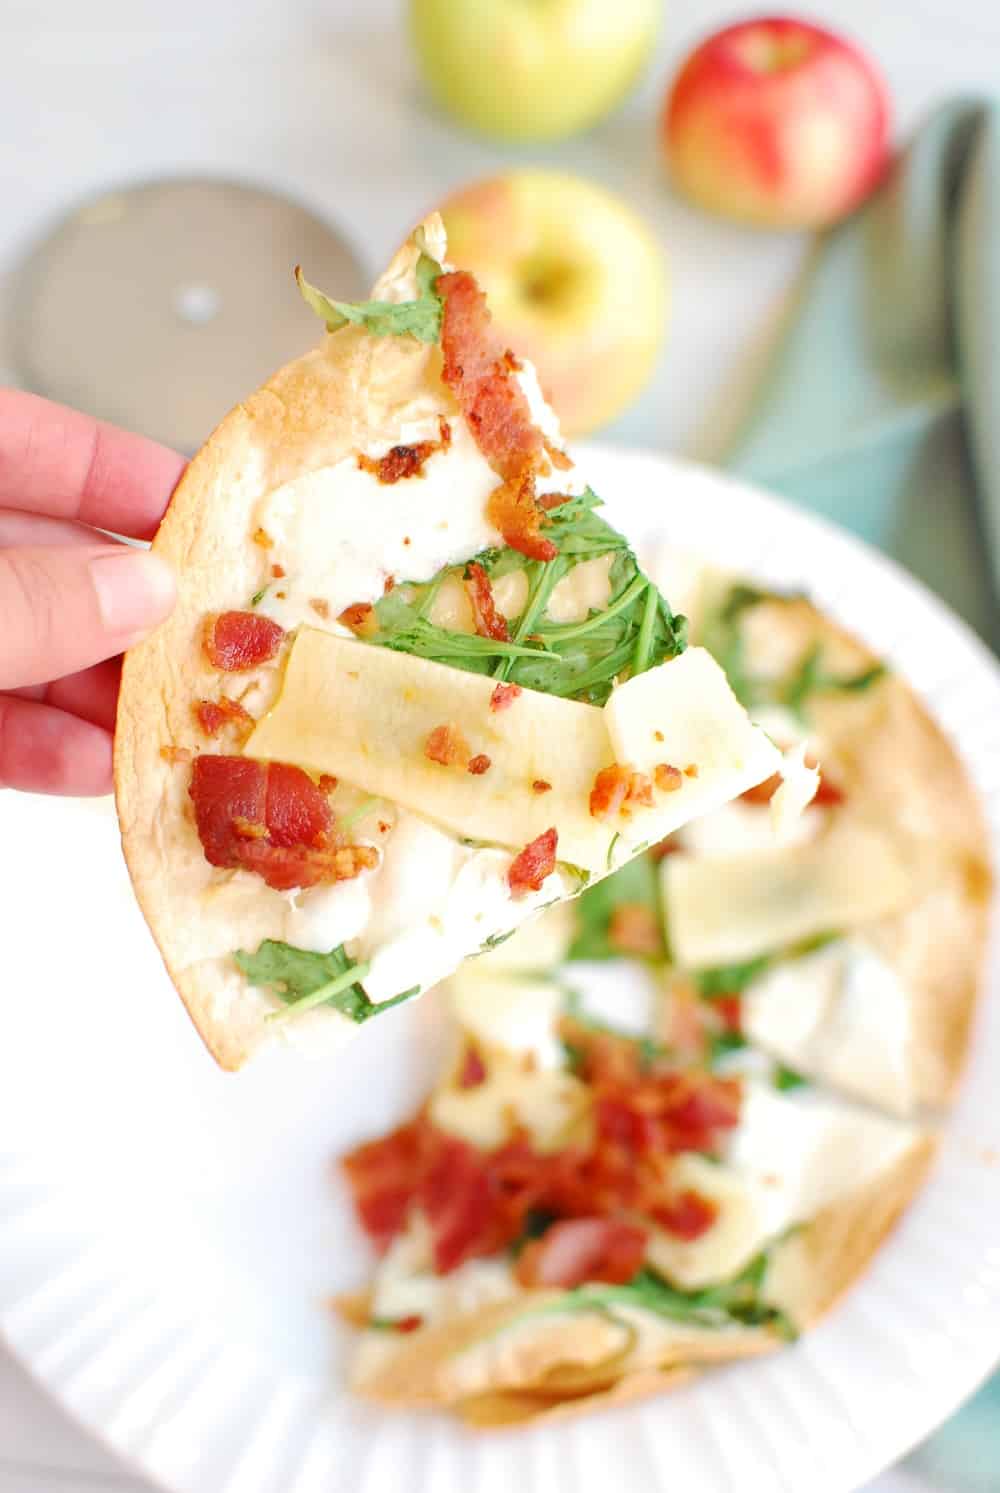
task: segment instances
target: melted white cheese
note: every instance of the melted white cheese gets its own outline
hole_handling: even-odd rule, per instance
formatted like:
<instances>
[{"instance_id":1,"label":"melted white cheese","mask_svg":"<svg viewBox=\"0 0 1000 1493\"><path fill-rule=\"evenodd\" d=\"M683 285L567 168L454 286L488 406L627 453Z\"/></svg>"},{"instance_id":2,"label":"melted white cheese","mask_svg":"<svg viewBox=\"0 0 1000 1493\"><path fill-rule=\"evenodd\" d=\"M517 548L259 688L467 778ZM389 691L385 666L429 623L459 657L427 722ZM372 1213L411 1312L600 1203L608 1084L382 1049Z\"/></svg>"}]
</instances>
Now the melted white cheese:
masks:
<instances>
[{"instance_id":1,"label":"melted white cheese","mask_svg":"<svg viewBox=\"0 0 1000 1493\"><path fill-rule=\"evenodd\" d=\"M459 1026L479 1043L488 1048L498 1048L513 1056L529 1058L534 1069L553 1069L563 1067L565 1055L554 1028L563 1002L563 989L546 979L513 972L498 972L479 968L482 961L474 960L457 973L448 986L452 1011Z\"/></svg>"},{"instance_id":2,"label":"melted white cheese","mask_svg":"<svg viewBox=\"0 0 1000 1493\"><path fill-rule=\"evenodd\" d=\"M424 990L441 979L489 939L518 925L544 904L565 896L572 889L559 869L550 875L539 890L513 900L506 877L514 856L506 851L463 846L457 839L414 814L399 811L397 826L385 844L381 866L370 878L372 916L349 950L353 956L370 961L371 969L362 982L368 997L377 1003L418 984Z\"/></svg>"},{"instance_id":3,"label":"melted white cheese","mask_svg":"<svg viewBox=\"0 0 1000 1493\"><path fill-rule=\"evenodd\" d=\"M744 802L738 799L687 824L678 832L677 837L684 850L701 856L748 854L775 849L777 842L768 805ZM784 845L805 843L817 836L825 821L825 812L818 808L808 808L787 823L780 841Z\"/></svg>"}]
</instances>

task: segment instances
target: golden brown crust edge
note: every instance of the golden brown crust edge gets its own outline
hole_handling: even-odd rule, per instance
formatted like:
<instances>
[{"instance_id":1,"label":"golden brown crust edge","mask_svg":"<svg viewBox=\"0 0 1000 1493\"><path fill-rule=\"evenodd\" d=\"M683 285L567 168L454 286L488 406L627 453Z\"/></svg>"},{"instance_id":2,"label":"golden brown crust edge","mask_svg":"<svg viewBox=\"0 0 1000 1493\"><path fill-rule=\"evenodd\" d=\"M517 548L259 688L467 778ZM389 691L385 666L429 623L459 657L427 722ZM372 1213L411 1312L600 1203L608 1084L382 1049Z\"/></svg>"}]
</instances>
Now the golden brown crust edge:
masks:
<instances>
[{"instance_id":1,"label":"golden brown crust edge","mask_svg":"<svg viewBox=\"0 0 1000 1493\"><path fill-rule=\"evenodd\" d=\"M187 814L187 768L164 760L160 748L194 752L201 746L190 715L193 700L217 693L219 680L200 653L201 626L206 613L244 604L266 578L266 551L253 544L251 518L256 502L284 482L337 462L381 436L398 406L427 389L428 369L440 355L437 349L402 338L373 339L348 326L281 370L223 420L183 473L152 545L178 575L178 603L170 619L125 656L115 735L115 791L124 854L138 900L168 972L206 1046L224 1069L238 1069L271 1034L262 1021L272 1003L247 984L218 949L196 949L200 899L214 884ZM410 244L402 249L380 285L405 272L417 252Z\"/></svg>"},{"instance_id":2,"label":"golden brown crust edge","mask_svg":"<svg viewBox=\"0 0 1000 1493\"><path fill-rule=\"evenodd\" d=\"M967 1057L986 953L992 880L988 834L982 806L960 755L926 706L903 678L893 674L862 693L821 696L814 713L830 772L855 807L875 824L895 826L926 869L925 890L913 907L865 928L865 934L900 974L913 999L915 1101L924 1107L943 1108L952 1099ZM806 600L766 603L755 609L750 652L777 647L788 658L799 658L818 642L824 645L824 660L835 673L859 672L879 662L872 650Z\"/></svg>"}]
</instances>

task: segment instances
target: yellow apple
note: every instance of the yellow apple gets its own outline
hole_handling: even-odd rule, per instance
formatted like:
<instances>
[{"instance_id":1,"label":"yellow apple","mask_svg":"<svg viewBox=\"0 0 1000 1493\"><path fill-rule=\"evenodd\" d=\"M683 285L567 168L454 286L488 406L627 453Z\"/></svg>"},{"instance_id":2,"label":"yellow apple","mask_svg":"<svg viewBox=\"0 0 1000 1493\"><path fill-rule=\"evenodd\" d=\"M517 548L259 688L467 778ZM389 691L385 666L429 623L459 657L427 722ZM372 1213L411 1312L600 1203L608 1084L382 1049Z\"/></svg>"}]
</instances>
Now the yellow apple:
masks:
<instances>
[{"instance_id":1,"label":"yellow apple","mask_svg":"<svg viewBox=\"0 0 1000 1493\"><path fill-rule=\"evenodd\" d=\"M611 110L629 90L650 55L658 27L662 0L410 0L410 28L420 67L431 92L442 107L471 128L508 140L539 141L564 137L593 124Z\"/></svg>"},{"instance_id":2,"label":"yellow apple","mask_svg":"<svg viewBox=\"0 0 1000 1493\"><path fill-rule=\"evenodd\" d=\"M447 229L449 261L473 272L486 292L495 324L510 348L535 363L541 386L569 435L581 435L614 418L633 398L650 376L664 331L667 307L665 256L643 223L620 199L590 182L553 171L525 168L471 184L445 201L440 208Z\"/></svg>"}]
</instances>

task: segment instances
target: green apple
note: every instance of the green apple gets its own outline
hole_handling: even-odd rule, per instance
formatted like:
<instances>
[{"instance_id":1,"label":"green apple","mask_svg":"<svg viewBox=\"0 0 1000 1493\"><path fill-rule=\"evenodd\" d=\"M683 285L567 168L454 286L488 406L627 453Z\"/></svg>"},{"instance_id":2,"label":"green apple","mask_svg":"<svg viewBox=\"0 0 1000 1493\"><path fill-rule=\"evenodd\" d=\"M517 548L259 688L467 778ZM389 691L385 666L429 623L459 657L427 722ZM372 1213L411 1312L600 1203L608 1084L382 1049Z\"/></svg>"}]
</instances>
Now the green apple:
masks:
<instances>
[{"instance_id":1,"label":"green apple","mask_svg":"<svg viewBox=\"0 0 1000 1493\"><path fill-rule=\"evenodd\" d=\"M487 134L510 140L537 141L562 138L591 125L608 113L628 92L650 54L658 27L662 0L410 0L411 32L423 75L438 103L465 124Z\"/></svg>"},{"instance_id":2,"label":"green apple","mask_svg":"<svg viewBox=\"0 0 1000 1493\"><path fill-rule=\"evenodd\" d=\"M487 295L494 322L510 349L534 363L542 386L568 435L581 435L614 418L633 398L650 376L663 335L667 306L665 255L643 223L622 200L587 180L549 170L516 170L472 184L446 200L440 208L447 229L449 262L474 273Z\"/></svg>"}]
</instances>

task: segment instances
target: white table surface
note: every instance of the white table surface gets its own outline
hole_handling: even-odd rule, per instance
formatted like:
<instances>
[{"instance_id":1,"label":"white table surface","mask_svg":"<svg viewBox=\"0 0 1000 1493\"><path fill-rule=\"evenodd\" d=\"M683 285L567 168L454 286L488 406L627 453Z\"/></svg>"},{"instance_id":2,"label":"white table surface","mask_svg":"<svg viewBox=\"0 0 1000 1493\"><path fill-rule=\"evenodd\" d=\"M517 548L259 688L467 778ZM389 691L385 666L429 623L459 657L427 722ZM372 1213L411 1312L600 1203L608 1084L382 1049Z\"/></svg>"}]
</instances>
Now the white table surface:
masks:
<instances>
[{"instance_id":1,"label":"white table surface","mask_svg":"<svg viewBox=\"0 0 1000 1493\"><path fill-rule=\"evenodd\" d=\"M0 366L3 370L4 275L53 218L93 190L160 173L218 173L280 187L346 226L373 273L411 223L449 189L512 161L549 163L594 177L621 192L650 220L671 256L674 302L672 334L650 389L606 434L618 440L712 459L721 451L774 330L805 247L794 235L759 235L709 221L670 196L660 168L653 123L666 78L695 37L754 8L721 0L669 0L660 52L644 85L619 115L586 137L551 148L513 150L461 135L428 108L420 92L400 27L401 4L383 0L0 0ZM953 93L995 90L1000 69L1000 5L994 0L796 0L793 9L858 35L884 63L896 102L897 129L902 135L934 102ZM64 1417L0 1349L0 1493L112 1490L137 1493L150 1490ZM931 1493L915 1474L902 1470L883 1476L867 1493Z\"/></svg>"}]
</instances>

